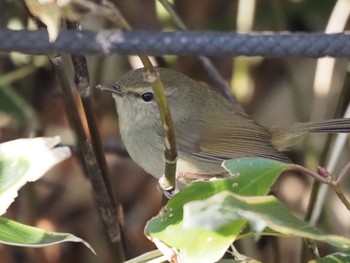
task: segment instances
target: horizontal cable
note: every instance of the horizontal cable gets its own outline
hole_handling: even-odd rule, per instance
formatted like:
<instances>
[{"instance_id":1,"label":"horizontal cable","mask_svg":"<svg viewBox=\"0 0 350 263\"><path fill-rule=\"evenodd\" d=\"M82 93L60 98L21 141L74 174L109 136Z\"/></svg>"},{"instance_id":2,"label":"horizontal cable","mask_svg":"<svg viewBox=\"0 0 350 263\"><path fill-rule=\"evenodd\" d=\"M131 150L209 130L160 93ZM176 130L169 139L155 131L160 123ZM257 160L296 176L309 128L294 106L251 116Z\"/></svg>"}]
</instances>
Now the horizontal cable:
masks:
<instances>
[{"instance_id":1,"label":"horizontal cable","mask_svg":"<svg viewBox=\"0 0 350 263\"><path fill-rule=\"evenodd\" d=\"M18 31L3 29L0 32L0 52L11 52L16 51L28 54L45 54L60 53L82 55L106 54L149 55L183 55L190 56L194 55L213 56L259 56L275 58L300 57L308 57L315 58L327 56L336 57L350 57L350 34L346 33L329 34L321 33L289 33L257 32L242 34L231 32L185 31L166 32L150 31L139 31L125 32L118 30L86 31L61 31L55 43L49 43L47 32L43 30L18 30Z\"/></svg>"}]
</instances>

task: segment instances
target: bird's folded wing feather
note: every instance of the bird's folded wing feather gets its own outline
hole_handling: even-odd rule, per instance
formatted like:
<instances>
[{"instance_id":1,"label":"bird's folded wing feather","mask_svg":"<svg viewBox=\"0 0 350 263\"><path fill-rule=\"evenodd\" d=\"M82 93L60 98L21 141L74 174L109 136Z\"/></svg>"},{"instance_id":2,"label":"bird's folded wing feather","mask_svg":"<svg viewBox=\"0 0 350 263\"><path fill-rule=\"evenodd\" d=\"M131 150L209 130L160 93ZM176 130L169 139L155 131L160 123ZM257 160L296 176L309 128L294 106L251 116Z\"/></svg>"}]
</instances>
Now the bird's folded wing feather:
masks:
<instances>
[{"instance_id":1,"label":"bird's folded wing feather","mask_svg":"<svg viewBox=\"0 0 350 263\"><path fill-rule=\"evenodd\" d=\"M203 160L217 162L221 162L224 160L242 157L250 157L255 156L267 158L286 162L290 162L288 158L282 153L276 150L270 141L271 137L269 131L258 124L248 117L239 113L235 113L231 118L223 119L223 117L209 120L211 122L199 122L193 123L198 127L192 127L192 130L199 131L204 131L200 134L197 133L193 134L186 133L186 136L178 137L177 140L180 154L185 154Z\"/></svg>"}]
</instances>

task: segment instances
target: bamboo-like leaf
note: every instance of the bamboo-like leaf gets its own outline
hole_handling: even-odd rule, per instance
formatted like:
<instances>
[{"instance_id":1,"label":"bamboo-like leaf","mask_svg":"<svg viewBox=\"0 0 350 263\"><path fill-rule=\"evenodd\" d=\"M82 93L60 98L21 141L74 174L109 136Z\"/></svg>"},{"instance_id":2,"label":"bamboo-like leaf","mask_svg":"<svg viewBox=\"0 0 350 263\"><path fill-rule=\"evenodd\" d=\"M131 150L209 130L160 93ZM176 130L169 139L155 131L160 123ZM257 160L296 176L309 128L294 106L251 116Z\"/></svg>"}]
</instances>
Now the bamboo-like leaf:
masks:
<instances>
[{"instance_id":1,"label":"bamboo-like leaf","mask_svg":"<svg viewBox=\"0 0 350 263\"><path fill-rule=\"evenodd\" d=\"M253 197L241 196L228 191L224 191L207 199L194 201L186 204L184 208L184 214L183 223L188 229L195 228L202 228L215 232L225 226L234 222L242 220L247 220L250 224L254 232L261 233L266 226L275 231L285 236L296 236L325 242L334 246L345 248L350 248L350 239L335 235L330 235L310 225L294 215L273 196L255 196ZM218 221L217 218L223 218Z\"/></svg>"},{"instance_id":2,"label":"bamboo-like leaf","mask_svg":"<svg viewBox=\"0 0 350 263\"><path fill-rule=\"evenodd\" d=\"M20 139L0 144L0 215L4 214L9 205L11 204L16 196L19 189L28 182L32 182L37 180L56 164L69 157L71 153L68 147L62 147L52 148L60 142L60 137L56 137L24 139Z\"/></svg>"},{"instance_id":3,"label":"bamboo-like leaf","mask_svg":"<svg viewBox=\"0 0 350 263\"><path fill-rule=\"evenodd\" d=\"M345 263L350 262L350 252L336 252L338 253L334 253L321 258L315 259L308 262L310 263Z\"/></svg>"},{"instance_id":4,"label":"bamboo-like leaf","mask_svg":"<svg viewBox=\"0 0 350 263\"><path fill-rule=\"evenodd\" d=\"M31 247L42 247L65 242L78 242L82 243L87 247L94 253L95 253L92 247L88 243L81 239L71 234L67 233L48 232L41 229L29 226L24 225L14 221L7 219L3 217L0 217L0 243L9 245Z\"/></svg>"},{"instance_id":5,"label":"bamboo-like leaf","mask_svg":"<svg viewBox=\"0 0 350 263\"><path fill-rule=\"evenodd\" d=\"M22 130L26 129L30 131L37 129L39 125L38 121L33 109L31 107L24 99L20 97L20 95L8 86L3 86L2 87L0 83L0 112L4 112L7 116L12 117L11 121L13 120Z\"/></svg>"},{"instance_id":6,"label":"bamboo-like leaf","mask_svg":"<svg viewBox=\"0 0 350 263\"><path fill-rule=\"evenodd\" d=\"M183 223L183 206L190 201L203 199L211 196L226 189L236 190L232 185L235 179L227 179L208 182L196 182L185 188L179 193L171 199L160 214L149 221L146 226L145 230L146 234L157 246L170 261L173 257L180 258L185 262L213 262L218 261L239 234L246 223L246 220L238 220L232 224L228 224L216 231L212 231L202 228L186 228Z\"/></svg>"},{"instance_id":7,"label":"bamboo-like leaf","mask_svg":"<svg viewBox=\"0 0 350 263\"><path fill-rule=\"evenodd\" d=\"M281 173L291 168L293 165L286 163L265 158L255 157L244 157L230 160L223 162L222 166L227 170L234 176L236 177L235 183L238 190L233 192L243 195L251 196L260 195L266 195L269 191L271 187L277 179Z\"/></svg>"},{"instance_id":8,"label":"bamboo-like leaf","mask_svg":"<svg viewBox=\"0 0 350 263\"><path fill-rule=\"evenodd\" d=\"M290 164L262 158L241 158L224 162L223 166L232 174L232 178L205 182L195 182L185 188L168 202L163 211L147 223L145 230L146 234L169 259L175 258L187 262L215 262L220 259L235 239L237 239L248 222L250 227L243 235L247 236L260 233L287 236L296 235L326 242L336 246L349 247L349 240L342 237L327 235L321 231L312 227L290 214L288 210L270 197L264 197L282 172L291 168ZM266 226L272 229L267 233L262 232ZM252 204L247 203L244 197L245 195ZM246 196L260 195L255 197Z\"/></svg>"}]
</instances>

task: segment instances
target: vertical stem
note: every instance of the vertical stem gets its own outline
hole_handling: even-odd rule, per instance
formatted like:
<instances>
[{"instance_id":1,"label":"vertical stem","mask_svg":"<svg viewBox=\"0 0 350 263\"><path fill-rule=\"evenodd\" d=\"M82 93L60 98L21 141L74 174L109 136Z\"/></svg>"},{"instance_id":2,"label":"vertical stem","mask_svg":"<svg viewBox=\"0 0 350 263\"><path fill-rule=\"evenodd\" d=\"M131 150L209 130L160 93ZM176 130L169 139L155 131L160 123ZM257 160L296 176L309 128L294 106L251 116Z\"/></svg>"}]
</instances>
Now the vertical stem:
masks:
<instances>
[{"instance_id":1,"label":"vertical stem","mask_svg":"<svg viewBox=\"0 0 350 263\"><path fill-rule=\"evenodd\" d=\"M73 55L71 56L74 69L74 79L76 88L79 93L82 104L84 110L84 114L83 118L87 120L88 131L84 133L91 138L88 138L91 143L93 153L92 160L96 169L95 173L90 173L89 176L95 194L95 198L100 211L101 218L108 235L114 258L119 262L123 261L125 258L122 240L121 227L122 223L117 220L122 218L122 215L118 215L118 213L122 213L120 202L116 205L115 197L112 186L109 179L107 163L105 157L100 134L98 129L97 120L92 104L91 93L91 89L89 81L89 76L85 57ZM67 22L67 28L72 29L79 30L79 24L74 22Z\"/></svg>"},{"instance_id":2,"label":"vertical stem","mask_svg":"<svg viewBox=\"0 0 350 263\"><path fill-rule=\"evenodd\" d=\"M123 262L125 258L123 247L121 241L121 235L117 220L116 210L112 203L109 195L105 183L102 179L101 170L95 156L93 147L83 126L74 95L62 65L62 58L58 55L50 57L56 71L57 77L61 85L65 107L67 111L67 116L71 126L75 132L80 151L81 151L81 159L84 165L85 170L89 177L95 193L95 198L99 208L101 217L108 231L109 240L115 249L113 249L115 261L116 263Z\"/></svg>"},{"instance_id":3,"label":"vertical stem","mask_svg":"<svg viewBox=\"0 0 350 263\"><path fill-rule=\"evenodd\" d=\"M177 150L176 143L175 134L170 111L164 91L164 89L159 77L148 56L140 55L139 57L144 66L145 79L150 83L156 100L158 105L159 110L162 124L164 130L165 144L165 149L164 153L165 159L165 164L164 179L161 186L164 190L170 191L175 188L176 174ZM121 28L129 31L132 30L131 26L129 24L116 7L115 10L115 20Z\"/></svg>"},{"instance_id":4,"label":"vertical stem","mask_svg":"<svg viewBox=\"0 0 350 263\"><path fill-rule=\"evenodd\" d=\"M159 109L161 119L163 127L165 139L165 149L164 153L165 159L165 164L164 179L161 183L161 187L165 190L169 191L173 190L175 186L176 176L176 169L177 153L175 133L175 129L174 129L170 111L165 95L163 86L159 78L158 73L154 68L151 63L148 57L140 57L145 67L145 80L151 83L152 89L154 93Z\"/></svg>"}]
</instances>

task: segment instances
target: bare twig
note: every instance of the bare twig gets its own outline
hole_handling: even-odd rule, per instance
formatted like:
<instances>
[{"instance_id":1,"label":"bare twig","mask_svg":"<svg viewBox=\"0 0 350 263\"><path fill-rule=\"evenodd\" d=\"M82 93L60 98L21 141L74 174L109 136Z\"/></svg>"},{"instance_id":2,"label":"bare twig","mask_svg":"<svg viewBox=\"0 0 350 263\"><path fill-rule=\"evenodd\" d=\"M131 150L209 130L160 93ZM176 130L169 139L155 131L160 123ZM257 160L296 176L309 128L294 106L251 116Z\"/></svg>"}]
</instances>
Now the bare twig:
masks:
<instances>
[{"instance_id":1,"label":"bare twig","mask_svg":"<svg viewBox=\"0 0 350 263\"><path fill-rule=\"evenodd\" d=\"M334 71L335 59L327 58L317 60L317 64L314 82L314 92L319 94L319 98L318 101L314 100L311 115L314 116L319 113L315 109L319 109L316 104L323 105L325 100L321 97L326 98L331 86L331 81ZM312 190L305 218L312 224L316 224L321 212L328 189L325 185L320 185L316 182L312 185ZM327 24L326 33L342 32L346 26L350 11L350 6L348 2L349 1L337 0ZM340 133L337 137L326 166L328 170L332 172L345 142L345 135ZM300 262L305 256L306 252L306 248L303 246L300 256ZM326 148L329 148L330 137L328 137ZM337 104L338 106L341 104L347 105L345 103L341 103L341 96ZM338 195L338 196L345 205L343 197ZM325 69L330 74L325 75ZM343 90L348 89L344 84ZM337 194L337 189L332 188L336 192ZM335 114L339 114L338 110Z\"/></svg>"},{"instance_id":2,"label":"bare twig","mask_svg":"<svg viewBox=\"0 0 350 263\"><path fill-rule=\"evenodd\" d=\"M337 195L339 198L349 211L350 211L350 203L345 196L343 191L341 189L339 185L335 182L331 181L329 184L329 185L332 189Z\"/></svg>"},{"instance_id":3,"label":"bare twig","mask_svg":"<svg viewBox=\"0 0 350 263\"><path fill-rule=\"evenodd\" d=\"M175 134L170 111L164 91L164 89L157 72L153 66L150 60L147 56L139 56L144 66L145 80L149 82L151 85L155 98L157 102L164 131L165 143L165 150L164 154L165 158L165 168L163 180L160 180L161 186L164 190L171 192L175 188L176 174L177 151L176 144ZM116 7L114 7L115 11L116 21L121 22L118 24L122 29L130 31L132 29L128 22L126 21Z\"/></svg>"},{"instance_id":4,"label":"bare twig","mask_svg":"<svg viewBox=\"0 0 350 263\"><path fill-rule=\"evenodd\" d=\"M215 67L212 63L207 57L203 56L198 56L197 58L206 72L207 72L209 77L212 82L212 83L219 93L220 93L233 104L238 103L237 101L230 91L229 87ZM184 23L178 15L172 6L168 1L169 0L159 0L160 2L168 12L172 18L177 27L183 30L188 30L188 29Z\"/></svg>"},{"instance_id":5,"label":"bare twig","mask_svg":"<svg viewBox=\"0 0 350 263\"><path fill-rule=\"evenodd\" d=\"M312 195L311 195L308 209L307 213L309 216L309 220L311 224L315 224L320 216L323 205L328 189L325 185L317 185L317 183L314 183L313 188ZM330 152L330 156L325 166L329 172L333 172L335 166L343 148L346 143L347 134L338 134ZM348 104L343 117L346 118L350 118L350 104ZM347 91L349 90L348 85L345 84L343 90ZM349 73L347 77L349 79ZM344 102L348 103L347 101Z\"/></svg>"},{"instance_id":6,"label":"bare twig","mask_svg":"<svg viewBox=\"0 0 350 263\"><path fill-rule=\"evenodd\" d=\"M318 182L329 185L339 198L348 210L350 211L350 203L345 196L338 183L337 176L333 175L332 174L328 172L326 168L319 166L318 168L320 173L316 173L310 170L305 167L295 164L291 164L289 169L300 172L304 174L309 175L316 179ZM348 163L341 172L345 172L344 173L348 172L350 167L350 163Z\"/></svg>"},{"instance_id":7,"label":"bare twig","mask_svg":"<svg viewBox=\"0 0 350 263\"><path fill-rule=\"evenodd\" d=\"M74 77L76 88L79 93L88 127L88 132L86 132L87 139L91 141L91 146L94 153L93 160L98 169L95 173L89 173L89 177L94 191L101 218L105 226L116 262L121 262L125 259L122 241L121 226L123 222L117 222L124 216L117 213L122 213L120 202L116 202L114 193L109 179L108 170L100 135L98 128L97 121L92 104L91 97L91 90L89 81L89 77L85 56L71 56L74 69ZM67 28L72 29L79 30L79 24L75 22L67 22Z\"/></svg>"},{"instance_id":8,"label":"bare twig","mask_svg":"<svg viewBox=\"0 0 350 263\"><path fill-rule=\"evenodd\" d=\"M170 112L166 99L163 87L157 73L153 67L147 68L145 66L145 80L151 83L154 94L158 104L159 109L165 135L165 149L164 153L165 159L165 167L164 180L161 181L161 187L165 190L170 191L174 189L175 183L176 164L177 158L176 140Z\"/></svg>"},{"instance_id":9,"label":"bare twig","mask_svg":"<svg viewBox=\"0 0 350 263\"><path fill-rule=\"evenodd\" d=\"M314 181L312 187L307 209L305 215L304 219L314 225L317 221L321 213L322 208L328 191L327 185L321 185L319 181ZM325 163L328 156L328 160L325 166L329 172L333 171L338 160L342 150L346 142L347 134L338 134L334 143L331 149L331 137L329 133L326 141L325 146L321 155L320 160L321 164ZM350 118L350 103L349 105L350 91L349 87L350 81L350 77L348 72L343 86L343 87L343 88L339 96L336 108L334 115L334 118L339 118L341 115L344 118ZM337 180L338 184L342 179L345 174L346 169L346 165L342 171L341 171ZM306 248L307 247L303 246L301 255L301 259L305 258L306 252Z\"/></svg>"},{"instance_id":10,"label":"bare twig","mask_svg":"<svg viewBox=\"0 0 350 263\"><path fill-rule=\"evenodd\" d=\"M102 148L99 134L97 128L95 115L91 105L90 96L89 81L85 58L84 57L72 56L75 70L75 78L77 87L80 92L89 126L90 130L86 132L83 125L86 120L79 113L77 103L81 103L80 98L77 98L76 93L73 92L62 64L62 59L60 55L56 54L49 56L56 72L56 76L61 85L63 96L62 96L70 125L75 133L79 147L79 157L87 174L95 193L94 197L99 208L101 217L108 235L115 261L116 262L123 262L125 259L124 249L122 243L122 238L118 222L118 213L121 209L116 209L115 201L107 175L107 167ZM39 27L44 27L40 20L35 19ZM90 133L94 140L91 142L90 137ZM73 26L72 23L67 25Z\"/></svg>"},{"instance_id":11,"label":"bare twig","mask_svg":"<svg viewBox=\"0 0 350 263\"><path fill-rule=\"evenodd\" d=\"M115 208L112 204L111 196L106 192L108 191L104 181L102 180L101 169L95 155L93 147L84 129L80 115L77 106L74 95L62 65L62 60L60 56L56 55L50 57L56 71L57 77L61 85L65 107L67 111L67 116L71 126L75 132L80 150L81 150L81 158L86 172L91 181L92 186L95 190L95 197L99 207L101 216L108 232L109 239L119 253L115 253L116 259L115 257L116 262L122 262L125 258L121 241L121 236L117 220L117 213Z\"/></svg>"},{"instance_id":12,"label":"bare twig","mask_svg":"<svg viewBox=\"0 0 350 263\"><path fill-rule=\"evenodd\" d=\"M291 165L293 171L295 171L308 175L312 177L318 181L324 184L329 184L330 180L331 179L327 176L324 176L324 174L321 175L317 173L312 171L307 168L300 165L294 164Z\"/></svg>"},{"instance_id":13,"label":"bare twig","mask_svg":"<svg viewBox=\"0 0 350 263\"><path fill-rule=\"evenodd\" d=\"M350 169L350 163L349 161L341 171L339 174L337 180L335 181L339 184L348 173L349 175Z\"/></svg>"},{"instance_id":14,"label":"bare twig","mask_svg":"<svg viewBox=\"0 0 350 263\"><path fill-rule=\"evenodd\" d=\"M331 83L331 78L334 66L334 59L319 59L315 76L313 91L322 94L322 97L327 97L327 93L329 92ZM326 33L334 32L343 32L346 22L350 13L350 4L346 1L338 0L335 4L327 24ZM315 224L318 219L324 202L327 189L326 187L318 185L314 183L306 215L306 219L312 223L310 224ZM339 134L331 151L328 151L328 147L326 147L327 152L331 153L326 165L328 171L333 172L334 169L342 148L345 142L345 134ZM348 83L345 83L343 87L342 94L340 94L337 104L337 108L333 117L338 117L342 115L348 104L348 100L344 100L349 94L349 90ZM328 67L327 72L330 72L330 76L324 76L322 68L323 68ZM317 102L321 105L320 103L324 104L323 100ZM347 73L346 79L349 79L349 73ZM313 109L319 108L314 105ZM316 114L315 109L312 115ZM323 86L324 90L321 92ZM317 100L312 103L315 104ZM346 117L346 113L345 115L342 117ZM324 157L327 154L323 154Z\"/></svg>"},{"instance_id":15,"label":"bare twig","mask_svg":"<svg viewBox=\"0 0 350 263\"><path fill-rule=\"evenodd\" d=\"M318 167L321 175L322 175L329 180L328 184L337 195L349 211L350 211L350 204L340 187L338 182L339 176L337 177L329 173L326 169L322 167ZM345 174L346 173L349 171L350 163L348 163L342 170L341 172Z\"/></svg>"},{"instance_id":16,"label":"bare twig","mask_svg":"<svg viewBox=\"0 0 350 263\"><path fill-rule=\"evenodd\" d=\"M161 185L165 190L170 191L175 188L176 169L177 153L175 135L170 112L169 106L168 106L163 86L155 69L147 56L139 56L144 66L146 79L150 83L158 105L162 123L163 125L165 140L165 169L164 174L165 176L163 181L164 185ZM95 13L106 17L117 24L123 30L131 31L132 29L130 25L115 5L107 1L103 1L100 6L90 2L77 0L76 3L78 3L89 9L90 13Z\"/></svg>"}]
</instances>

